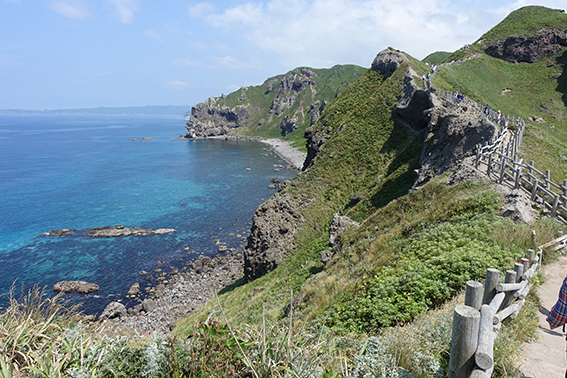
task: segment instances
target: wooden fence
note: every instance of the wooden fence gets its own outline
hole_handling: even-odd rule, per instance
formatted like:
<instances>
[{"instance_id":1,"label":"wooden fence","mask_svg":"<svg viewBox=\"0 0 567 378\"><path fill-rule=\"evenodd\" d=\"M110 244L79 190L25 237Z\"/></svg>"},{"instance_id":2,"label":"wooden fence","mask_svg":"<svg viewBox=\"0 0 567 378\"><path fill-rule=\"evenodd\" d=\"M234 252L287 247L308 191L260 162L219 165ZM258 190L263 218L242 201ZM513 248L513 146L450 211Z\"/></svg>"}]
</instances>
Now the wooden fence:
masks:
<instances>
[{"instance_id":1,"label":"wooden fence","mask_svg":"<svg viewBox=\"0 0 567 378\"><path fill-rule=\"evenodd\" d=\"M550 178L550 171L542 172L536 168L533 161L525 165L522 160L517 157L516 152L521 143L525 125L521 119L515 122L518 127L507 143L504 142L506 134L510 133L506 127L500 132L496 141L492 145L477 146L475 169L486 165L486 174L492 179L501 184L506 181L515 189L520 189L527 193L532 201L541 204L551 217L555 218L564 224L567 224L567 179L561 185L553 182Z\"/></svg>"},{"instance_id":2,"label":"wooden fence","mask_svg":"<svg viewBox=\"0 0 567 378\"><path fill-rule=\"evenodd\" d=\"M522 160L518 160L516 153L521 144L525 128L525 123L523 119L503 115L499 112L487 109L481 105L469 99L474 104L478 107L481 119L487 119L502 127L494 143L476 147L475 169L486 165L486 173L490 179L502 184L506 181L516 189L521 189L529 195L532 202L539 203L544 210L552 217L567 225L567 180L563 180L563 184L556 184L550 178L550 169L544 173L536 168L533 161L526 165ZM436 67L429 79L430 88L436 92L438 97L454 105L458 104L465 96L433 87L431 81L432 76L438 71ZM473 56L466 59L472 59L477 56ZM461 63L457 61L449 64Z\"/></svg>"},{"instance_id":3,"label":"wooden fence","mask_svg":"<svg viewBox=\"0 0 567 378\"><path fill-rule=\"evenodd\" d=\"M500 272L496 269L487 269L487 273L484 288L481 282L467 281L465 295L465 305L455 307L452 333L448 378L487 378L491 376L494 364L493 347L496 332L507 317L515 318L521 309L529 292L531 285L529 281L542 262L543 249L548 248L556 250L566 247L567 236L562 236L539 247L537 253L530 249L520 263L516 263L513 270L506 270L504 283L499 282ZM535 241L535 231L531 232Z\"/></svg>"}]
</instances>

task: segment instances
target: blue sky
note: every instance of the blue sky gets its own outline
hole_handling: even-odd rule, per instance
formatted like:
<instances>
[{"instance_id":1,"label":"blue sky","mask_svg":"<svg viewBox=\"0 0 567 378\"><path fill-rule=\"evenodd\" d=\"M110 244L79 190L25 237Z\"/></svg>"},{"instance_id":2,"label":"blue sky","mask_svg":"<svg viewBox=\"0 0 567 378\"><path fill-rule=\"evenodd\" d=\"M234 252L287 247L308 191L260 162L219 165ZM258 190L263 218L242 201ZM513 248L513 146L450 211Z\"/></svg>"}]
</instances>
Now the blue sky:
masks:
<instances>
[{"instance_id":1,"label":"blue sky","mask_svg":"<svg viewBox=\"0 0 567 378\"><path fill-rule=\"evenodd\" d=\"M434 50L454 51L464 44L473 42L513 10L526 5L541 5L558 9L566 9L565 0L522 1L421 0L211 0L206 2L163 0L0 0L0 109L48 109L111 106L174 105L193 105L209 97L229 93L243 86L261 84L266 78L286 72L298 66L330 67L336 64L355 64L368 67L377 53L389 46L405 51L420 60Z\"/></svg>"}]
</instances>

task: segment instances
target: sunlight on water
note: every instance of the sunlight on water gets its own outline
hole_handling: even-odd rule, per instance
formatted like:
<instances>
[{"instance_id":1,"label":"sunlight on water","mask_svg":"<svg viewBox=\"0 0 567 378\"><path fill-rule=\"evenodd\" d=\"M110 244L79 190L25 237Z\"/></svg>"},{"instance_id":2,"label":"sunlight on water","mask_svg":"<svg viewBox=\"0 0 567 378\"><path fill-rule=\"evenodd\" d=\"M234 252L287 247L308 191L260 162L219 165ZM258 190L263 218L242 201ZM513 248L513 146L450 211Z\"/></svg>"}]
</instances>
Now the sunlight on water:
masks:
<instances>
[{"instance_id":1,"label":"sunlight on water","mask_svg":"<svg viewBox=\"0 0 567 378\"><path fill-rule=\"evenodd\" d=\"M267 189L271 179L276 176L283 181L296 175L295 170L274 171L272 164L286 165L263 144L214 140L186 141L172 141L185 130L182 118L150 116L0 116L0 264L3 273L0 278L0 306L5 305L5 296L13 282L51 286L59 280L83 280L98 283L102 290L89 296L87 312L100 311L111 299L124 296L130 285L140 279L139 270L153 270L162 260L164 266L180 266L202 254L211 256L216 254L215 237L236 248L245 240L229 234L247 235L252 214L273 192ZM82 229L120 224L128 227L175 228L177 233L158 236L93 239L74 237L35 237L40 234L55 229ZM146 141L132 141L145 137L154 138ZM187 254L186 247L195 253Z\"/></svg>"}]
</instances>

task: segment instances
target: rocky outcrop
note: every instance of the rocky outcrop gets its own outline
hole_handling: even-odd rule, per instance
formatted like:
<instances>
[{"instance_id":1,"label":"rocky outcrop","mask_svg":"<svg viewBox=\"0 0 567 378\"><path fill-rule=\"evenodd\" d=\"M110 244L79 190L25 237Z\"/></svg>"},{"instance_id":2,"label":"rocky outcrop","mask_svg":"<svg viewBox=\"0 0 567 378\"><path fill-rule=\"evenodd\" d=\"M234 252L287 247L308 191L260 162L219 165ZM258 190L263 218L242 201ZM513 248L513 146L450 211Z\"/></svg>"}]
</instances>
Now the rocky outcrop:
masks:
<instances>
[{"instance_id":1,"label":"rocky outcrop","mask_svg":"<svg viewBox=\"0 0 567 378\"><path fill-rule=\"evenodd\" d=\"M296 211L310 200L305 196L295 198L283 191L273 195L271 199L257 209L253 217L253 223L244 254L244 273L248 282L262 276L271 271L281 264L285 256L286 248L291 249L295 247L293 238L303 217ZM282 191L285 186L281 185Z\"/></svg>"},{"instance_id":2,"label":"rocky outcrop","mask_svg":"<svg viewBox=\"0 0 567 378\"><path fill-rule=\"evenodd\" d=\"M219 98L212 97L203 102L192 107L191 114L186 126L189 136L194 137L201 136L199 137L226 135L236 128L246 125L250 115L245 105L239 105L233 108L226 106L218 105Z\"/></svg>"},{"instance_id":3,"label":"rocky outcrop","mask_svg":"<svg viewBox=\"0 0 567 378\"><path fill-rule=\"evenodd\" d=\"M510 190L498 184L499 191L504 194L504 202L499 212L500 216L509 218L517 223L531 223L537 218L537 211L533 209L531 199L520 189Z\"/></svg>"},{"instance_id":4,"label":"rocky outcrop","mask_svg":"<svg viewBox=\"0 0 567 378\"><path fill-rule=\"evenodd\" d=\"M124 317L127 315L127 311L126 307L122 304L118 302L111 302L104 310L101 315L100 314L99 320L103 320L117 318Z\"/></svg>"},{"instance_id":5,"label":"rocky outcrop","mask_svg":"<svg viewBox=\"0 0 567 378\"><path fill-rule=\"evenodd\" d=\"M337 213L335 213L329 227L329 247L331 248L321 252L320 258L321 262L325 264L329 262L340 250L340 238L342 234L346 231L348 227L359 227L359 223L355 222L350 218L346 216L341 216Z\"/></svg>"},{"instance_id":6,"label":"rocky outcrop","mask_svg":"<svg viewBox=\"0 0 567 378\"><path fill-rule=\"evenodd\" d=\"M389 77L399 68L402 63L409 61L408 57L404 54L398 51L391 49L386 49L377 54L377 55L372 63L371 69L378 72L382 74L385 79Z\"/></svg>"},{"instance_id":7,"label":"rocky outcrop","mask_svg":"<svg viewBox=\"0 0 567 378\"><path fill-rule=\"evenodd\" d=\"M502 41L498 41L491 44L485 51L488 55L513 63L524 62L533 63L544 57L550 56L566 48L567 48L567 30L548 30L544 29L532 36L518 35L512 35Z\"/></svg>"},{"instance_id":8,"label":"rocky outcrop","mask_svg":"<svg viewBox=\"0 0 567 378\"><path fill-rule=\"evenodd\" d=\"M183 139L187 139L236 134L237 129L245 127L239 134L245 133L249 135L261 129L281 128L281 136L285 136L299 129L303 130L314 124L319 118L327 103L363 72L361 67L345 66L338 65L328 69L320 69L298 68L287 73L267 80L261 86L253 87L244 87L226 96L212 97L203 102L192 107L191 114L186 123L187 133Z\"/></svg>"},{"instance_id":9,"label":"rocky outcrop","mask_svg":"<svg viewBox=\"0 0 567 378\"><path fill-rule=\"evenodd\" d=\"M418 171L415 187L421 186L432 178L447 171L458 167L465 157L472 155L476 145L493 142L496 137L497 129L493 123L485 119L478 119L478 106L466 99L457 105L445 103L441 106L437 106L428 110L424 113L428 123L428 127L424 130L427 134L423 151L420 162L421 167Z\"/></svg>"},{"instance_id":10,"label":"rocky outcrop","mask_svg":"<svg viewBox=\"0 0 567 378\"><path fill-rule=\"evenodd\" d=\"M166 228L154 229L150 228L134 227L125 227L121 224L116 226L110 226L98 227L82 230L69 229L53 230L37 235L39 237L46 236L73 237L104 238L124 236L146 236L151 234L156 235L162 235L176 232L176 229Z\"/></svg>"},{"instance_id":11,"label":"rocky outcrop","mask_svg":"<svg viewBox=\"0 0 567 378\"><path fill-rule=\"evenodd\" d=\"M75 291L81 294L86 294L92 292L100 290L99 285L83 281L61 281L57 283L52 287L52 291L63 292L68 292Z\"/></svg>"},{"instance_id":12,"label":"rocky outcrop","mask_svg":"<svg viewBox=\"0 0 567 378\"><path fill-rule=\"evenodd\" d=\"M397 121L404 124L414 131L421 131L427 128L428 120L425 114L427 110L437 106L441 106L442 102L429 90L422 89L415 81L415 77L419 77L411 68L407 70L404 79L404 84L401 91L397 107L394 110L393 115Z\"/></svg>"}]
</instances>

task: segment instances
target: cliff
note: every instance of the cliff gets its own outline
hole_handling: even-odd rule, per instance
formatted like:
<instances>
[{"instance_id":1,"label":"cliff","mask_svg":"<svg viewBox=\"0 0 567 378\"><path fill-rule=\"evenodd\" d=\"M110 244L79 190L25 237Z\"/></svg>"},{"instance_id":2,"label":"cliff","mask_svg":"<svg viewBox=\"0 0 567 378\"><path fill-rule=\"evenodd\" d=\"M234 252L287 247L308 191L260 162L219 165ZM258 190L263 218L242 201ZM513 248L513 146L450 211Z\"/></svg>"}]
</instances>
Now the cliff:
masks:
<instances>
[{"instance_id":1,"label":"cliff","mask_svg":"<svg viewBox=\"0 0 567 378\"><path fill-rule=\"evenodd\" d=\"M244 87L237 91L225 96L208 98L205 102L193 106L186 127L187 131L186 138L192 138L225 135L239 135L269 137L287 137L292 140L301 140L305 129L316 122L327 105L331 101L345 88L359 77L365 71L361 67L350 65L338 65L328 69L297 68L284 75L269 78L261 86Z\"/></svg>"},{"instance_id":2,"label":"cliff","mask_svg":"<svg viewBox=\"0 0 567 378\"><path fill-rule=\"evenodd\" d=\"M317 207L316 202L325 200L317 197L329 187L322 183L325 179L319 178L322 189L311 191L310 196L293 194L310 185L308 177L320 175L319 160L324 159L320 164L335 172L341 171L341 175L353 170L357 176L366 175L365 179L340 191L342 196L334 206L326 205L324 210L317 209L317 216L329 220L334 212L344 210L367 198L370 203L383 203L405 193L413 186L422 185L445 171L457 168L464 157L471 154L476 144L493 139L497 130L491 122L478 120L478 107L474 108L465 102L453 105L438 99L434 92L420 88L421 78L410 65L410 58L402 52L386 49L378 54L372 64L372 68L366 75L379 77L376 92L388 91L392 97L386 106L372 109L381 113L379 119L392 121L386 140L377 138L375 134L384 134L384 124L364 125L364 130L339 119L340 110L332 107L323 113L320 121L306 131L308 154L304 167L305 174L292 181L258 209L253 218L253 224L244 255L245 261L245 277L250 281L262 276L280 265L297 246L296 237L304 228L314 226L309 224L310 213ZM348 163L341 156L353 154L355 149L364 149L368 154ZM406 135L405 146L399 149L389 143L397 137L397 133ZM364 194L368 186L388 189L388 194L372 193ZM366 165L363 161L374 158L384 162L379 166ZM346 145L345 138L349 134L357 140L353 145ZM408 167L413 167L418 175L411 171ZM415 141L407 146L407 140ZM404 172L399 172L400 167L404 167ZM334 180L341 180L337 174Z\"/></svg>"}]
</instances>

